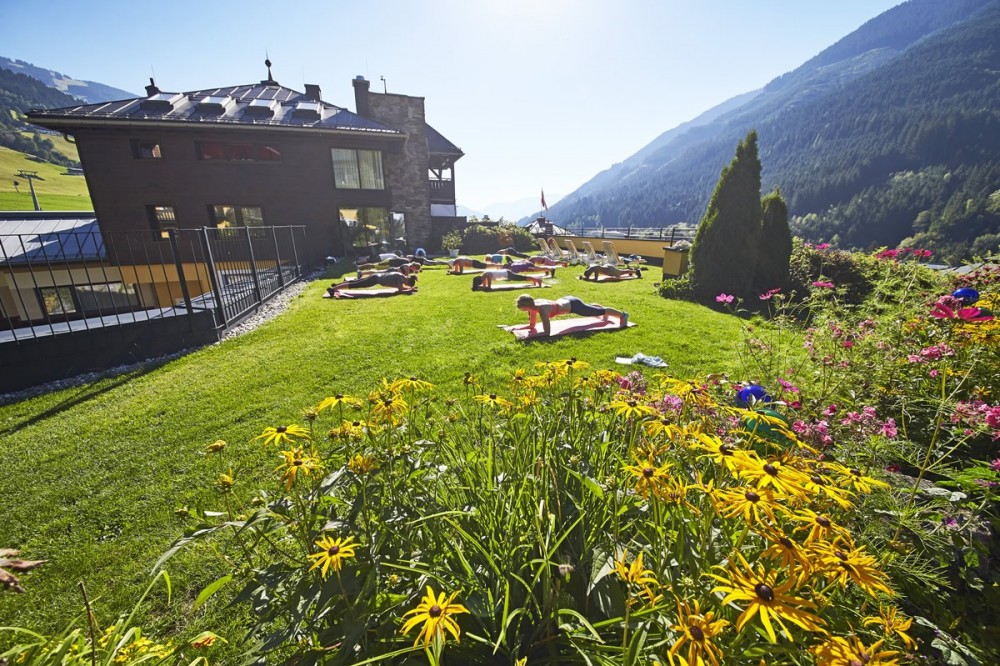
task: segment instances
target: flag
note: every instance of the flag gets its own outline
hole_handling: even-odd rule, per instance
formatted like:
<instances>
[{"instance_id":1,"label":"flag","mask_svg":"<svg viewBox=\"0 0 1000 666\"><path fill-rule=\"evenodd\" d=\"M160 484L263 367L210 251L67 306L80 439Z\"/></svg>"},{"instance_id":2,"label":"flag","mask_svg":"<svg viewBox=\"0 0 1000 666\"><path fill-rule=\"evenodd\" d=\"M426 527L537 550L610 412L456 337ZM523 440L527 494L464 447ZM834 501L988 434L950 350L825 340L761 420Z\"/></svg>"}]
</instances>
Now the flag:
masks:
<instances>
[{"instance_id":1,"label":"flag","mask_svg":"<svg viewBox=\"0 0 1000 666\"><path fill-rule=\"evenodd\" d=\"M541 192L541 204L545 211L548 211L548 207L546 203L544 193L544 189L542 189Z\"/></svg>"}]
</instances>

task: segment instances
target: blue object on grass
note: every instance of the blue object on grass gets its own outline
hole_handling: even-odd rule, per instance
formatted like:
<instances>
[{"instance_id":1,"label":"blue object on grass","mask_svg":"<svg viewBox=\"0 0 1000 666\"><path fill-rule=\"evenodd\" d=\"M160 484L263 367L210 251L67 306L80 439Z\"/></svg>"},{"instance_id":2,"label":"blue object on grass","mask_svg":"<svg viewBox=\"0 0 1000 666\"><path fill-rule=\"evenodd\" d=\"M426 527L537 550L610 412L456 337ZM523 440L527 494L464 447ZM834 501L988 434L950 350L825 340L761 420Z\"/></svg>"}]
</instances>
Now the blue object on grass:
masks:
<instances>
[{"instance_id":1,"label":"blue object on grass","mask_svg":"<svg viewBox=\"0 0 1000 666\"><path fill-rule=\"evenodd\" d=\"M980 294L976 289L969 287L963 287L953 291L952 296L967 305L971 305L978 301Z\"/></svg>"},{"instance_id":2,"label":"blue object on grass","mask_svg":"<svg viewBox=\"0 0 1000 666\"><path fill-rule=\"evenodd\" d=\"M740 390L737 394L737 406L747 408L756 403L769 402L773 399L767 393L764 387L756 384L752 384Z\"/></svg>"}]
</instances>

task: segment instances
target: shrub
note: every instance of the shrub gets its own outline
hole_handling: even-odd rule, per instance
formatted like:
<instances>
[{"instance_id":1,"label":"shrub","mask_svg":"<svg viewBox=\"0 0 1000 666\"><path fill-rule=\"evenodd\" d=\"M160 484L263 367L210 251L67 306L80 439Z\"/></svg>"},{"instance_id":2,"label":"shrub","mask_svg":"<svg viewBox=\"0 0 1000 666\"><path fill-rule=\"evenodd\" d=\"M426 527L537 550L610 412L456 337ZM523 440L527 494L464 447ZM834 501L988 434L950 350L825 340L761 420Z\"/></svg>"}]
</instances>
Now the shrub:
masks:
<instances>
[{"instance_id":1,"label":"shrub","mask_svg":"<svg viewBox=\"0 0 1000 666\"><path fill-rule=\"evenodd\" d=\"M762 219L759 250L754 273L754 293L759 295L776 288L787 290L789 285L789 267L793 247L791 234L788 223L788 213L786 204L779 191L777 189L762 200Z\"/></svg>"}]
</instances>

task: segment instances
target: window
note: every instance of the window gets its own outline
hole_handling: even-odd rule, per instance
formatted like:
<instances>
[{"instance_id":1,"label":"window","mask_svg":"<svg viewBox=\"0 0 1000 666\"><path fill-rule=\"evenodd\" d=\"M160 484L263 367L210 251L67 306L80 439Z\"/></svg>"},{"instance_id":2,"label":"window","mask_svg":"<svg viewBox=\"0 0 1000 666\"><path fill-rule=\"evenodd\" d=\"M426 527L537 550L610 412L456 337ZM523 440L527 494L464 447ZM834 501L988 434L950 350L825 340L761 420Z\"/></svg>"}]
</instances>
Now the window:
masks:
<instances>
[{"instance_id":1,"label":"window","mask_svg":"<svg viewBox=\"0 0 1000 666\"><path fill-rule=\"evenodd\" d=\"M249 233L252 238L262 238L266 236L263 230L264 222L263 213L261 207L226 205L212 205L210 209L212 224L221 229L236 227L256 228Z\"/></svg>"},{"instance_id":2,"label":"window","mask_svg":"<svg viewBox=\"0 0 1000 666\"><path fill-rule=\"evenodd\" d=\"M161 238L165 239L169 237L168 230L177 228L175 212L173 206L151 205L147 207L147 212L154 234Z\"/></svg>"},{"instance_id":3,"label":"window","mask_svg":"<svg viewBox=\"0 0 1000 666\"><path fill-rule=\"evenodd\" d=\"M335 148L331 150L334 169L335 185L338 189L366 189L385 190L382 167L381 151L342 149Z\"/></svg>"},{"instance_id":4,"label":"window","mask_svg":"<svg viewBox=\"0 0 1000 666\"><path fill-rule=\"evenodd\" d=\"M57 315L69 315L77 312L76 304L73 298L73 293L71 287L43 287L39 289L43 309L45 314L49 316Z\"/></svg>"},{"instance_id":5,"label":"window","mask_svg":"<svg viewBox=\"0 0 1000 666\"><path fill-rule=\"evenodd\" d=\"M109 311L119 311L132 310L140 305L134 287L130 289L122 282L100 284L76 285L75 290L76 299L84 313L97 313Z\"/></svg>"},{"instance_id":6,"label":"window","mask_svg":"<svg viewBox=\"0 0 1000 666\"><path fill-rule=\"evenodd\" d=\"M153 141L137 140L132 140L131 143L133 155L135 159L161 159L162 155L159 143Z\"/></svg>"},{"instance_id":7,"label":"window","mask_svg":"<svg viewBox=\"0 0 1000 666\"><path fill-rule=\"evenodd\" d=\"M373 246L382 251L405 249L406 239L405 216L401 213L391 212L384 208L367 207L354 209L339 209L342 236L356 248L369 248Z\"/></svg>"},{"instance_id":8,"label":"window","mask_svg":"<svg viewBox=\"0 0 1000 666\"><path fill-rule=\"evenodd\" d=\"M264 144L209 142L196 142L198 160L209 161L271 162L281 162L281 150L276 146Z\"/></svg>"}]
</instances>

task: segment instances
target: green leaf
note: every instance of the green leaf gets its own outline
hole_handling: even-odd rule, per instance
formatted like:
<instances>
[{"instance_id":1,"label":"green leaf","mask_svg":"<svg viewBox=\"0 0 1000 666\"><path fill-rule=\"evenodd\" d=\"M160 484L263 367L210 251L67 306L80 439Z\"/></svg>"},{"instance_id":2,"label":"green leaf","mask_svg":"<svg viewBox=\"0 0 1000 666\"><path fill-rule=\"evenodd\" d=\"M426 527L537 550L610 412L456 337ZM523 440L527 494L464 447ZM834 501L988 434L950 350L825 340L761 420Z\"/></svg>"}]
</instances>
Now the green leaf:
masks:
<instances>
[{"instance_id":1,"label":"green leaf","mask_svg":"<svg viewBox=\"0 0 1000 666\"><path fill-rule=\"evenodd\" d=\"M580 473L574 470L566 470L573 476L582 482L586 488L592 492L598 499L604 499L604 492L599 483L591 477Z\"/></svg>"},{"instance_id":2,"label":"green leaf","mask_svg":"<svg viewBox=\"0 0 1000 666\"><path fill-rule=\"evenodd\" d=\"M232 574L227 574L217 579L204 588L198 595L193 605L192 611L198 608L220 589L232 580L233 578Z\"/></svg>"}]
</instances>

